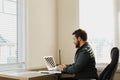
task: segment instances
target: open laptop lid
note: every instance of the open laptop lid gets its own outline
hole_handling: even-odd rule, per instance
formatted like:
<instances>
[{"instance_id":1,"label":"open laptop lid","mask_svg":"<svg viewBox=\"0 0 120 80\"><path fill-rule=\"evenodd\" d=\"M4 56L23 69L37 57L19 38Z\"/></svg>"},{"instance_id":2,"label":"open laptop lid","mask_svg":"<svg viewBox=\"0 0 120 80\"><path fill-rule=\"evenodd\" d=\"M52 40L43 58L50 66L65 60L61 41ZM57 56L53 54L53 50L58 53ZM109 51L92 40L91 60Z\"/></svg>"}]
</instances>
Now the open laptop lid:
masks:
<instances>
[{"instance_id":1,"label":"open laptop lid","mask_svg":"<svg viewBox=\"0 0 120 80\"><path fill-rule=\"evenodd\" d=\"M45 56L43 57L46 65L49 71L50 70L55 70L56 68L56 64L54 59L53 56Z\"/></svg>"}]
</instances>

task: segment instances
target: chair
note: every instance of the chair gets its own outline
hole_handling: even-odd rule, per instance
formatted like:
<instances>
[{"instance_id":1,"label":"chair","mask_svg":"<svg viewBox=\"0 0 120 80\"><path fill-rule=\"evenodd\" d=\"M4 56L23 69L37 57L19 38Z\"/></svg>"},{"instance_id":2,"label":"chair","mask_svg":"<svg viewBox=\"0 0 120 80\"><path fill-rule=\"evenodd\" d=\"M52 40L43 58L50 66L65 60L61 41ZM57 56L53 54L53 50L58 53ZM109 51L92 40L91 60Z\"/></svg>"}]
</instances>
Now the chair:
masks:
<instances>
[{"instance_id":1,"label":"chair","mask_svg":"<svg viewBox=\"0 0 120 80\"><path fill-rule=\"evenodd\" d=\"M116 72L119 60L119 49L117 47L113 47L111 51L111 55L110 53L111 57L111 61L109 65L108 63L108 65L103 71L103 73L102 71L99 77L99 80L113 80L114 78L115 72Z\"/></svg>"}]
</instances>

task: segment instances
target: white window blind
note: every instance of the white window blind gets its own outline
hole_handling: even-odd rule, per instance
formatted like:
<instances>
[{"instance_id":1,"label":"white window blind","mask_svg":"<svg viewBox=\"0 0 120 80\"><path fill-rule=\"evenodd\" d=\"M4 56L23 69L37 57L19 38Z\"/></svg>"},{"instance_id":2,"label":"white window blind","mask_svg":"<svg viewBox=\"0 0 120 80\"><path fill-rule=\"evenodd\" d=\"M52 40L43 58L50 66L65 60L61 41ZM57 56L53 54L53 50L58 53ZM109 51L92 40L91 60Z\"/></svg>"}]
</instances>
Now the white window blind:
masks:
<instances>
[{"instance_id":1,"label":"white window blind","mask_svg":"<svg viewBox=\"0 0 120 80\"><path fill-rule=\"evenodd\" d=\"M22 48L23 45L21 44L25 44L22 42L24 41L22 35L19 35L22 33L23 35L24 31L25 30L21 30L23 29L23 24L22 26L18 25L23 22L19 22L21 21L20 17L23 18L22 16L19 17L19 15L23 15L19 13L23 13L19 11L21 11L22 10L23 6L22 1L24 0L0 0L0 65L3 64L16 64L24 62L24 54L21 52L25 52L20 50L24 50Z\"/></svg>"},{"instance_id":2,"label":"white window blind","mask_svg":"<svg viewBox=\"0 0 120 80\"><path fill-rule=\"evenodd\" d=\"M88 34L88 41L91 45L95 53L96 61L98 63L109 63L110 61L110 52L112 48L112 47L116 46L116 41L119 41L117 40L116 39L116 35L115 35L117 31L115 23L116 23L115 20L116 17L115 12L115 7L114 3L115 4L114 0L79 0L79 22L80 28L82 28L86 30Z\"/></svg>"}]
</instances>

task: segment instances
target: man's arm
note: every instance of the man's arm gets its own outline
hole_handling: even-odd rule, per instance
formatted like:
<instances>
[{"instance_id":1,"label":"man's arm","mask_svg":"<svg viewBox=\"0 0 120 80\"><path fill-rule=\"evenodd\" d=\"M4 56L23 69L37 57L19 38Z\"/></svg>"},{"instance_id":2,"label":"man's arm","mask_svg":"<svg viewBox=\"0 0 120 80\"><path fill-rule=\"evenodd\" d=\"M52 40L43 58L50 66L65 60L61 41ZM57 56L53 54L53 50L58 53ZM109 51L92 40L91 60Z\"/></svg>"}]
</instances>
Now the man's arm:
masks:
<instances>
[{"instance_id":1,"label":"man's arm","mask_svg":"<svg viewBox=\"0 0 120 80\"><path fill-rule=\"evenodd\" d=\"M74 73L72 74L77 73L83 70L88 64L90 58L88 54L89 53L82 52L84 53L80 53L80 55L78 52L78 57L75 63L70 66L67 67L63 69L63 73Z\"/></svg>"}]
</instances>

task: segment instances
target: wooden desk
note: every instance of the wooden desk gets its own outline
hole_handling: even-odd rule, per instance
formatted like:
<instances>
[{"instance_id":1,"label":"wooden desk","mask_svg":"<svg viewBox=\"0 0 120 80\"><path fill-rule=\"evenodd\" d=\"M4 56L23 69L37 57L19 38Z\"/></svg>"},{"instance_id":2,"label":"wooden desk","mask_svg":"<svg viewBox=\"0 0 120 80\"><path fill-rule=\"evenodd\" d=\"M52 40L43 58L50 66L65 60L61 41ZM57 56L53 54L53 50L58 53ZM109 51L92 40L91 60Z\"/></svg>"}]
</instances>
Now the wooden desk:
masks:
<instances>
[{"instance_id":1,"label":"wooden desk","mask_svg":"<svg viewBox=\"0 0 120 80\"><path fill-rule=\"evenodd\" d=\"M57 75L53 74L42 74L37 71L3 71L5 72L0 72L0 80L57 80Z\"/></svg>"}]
</instances>

